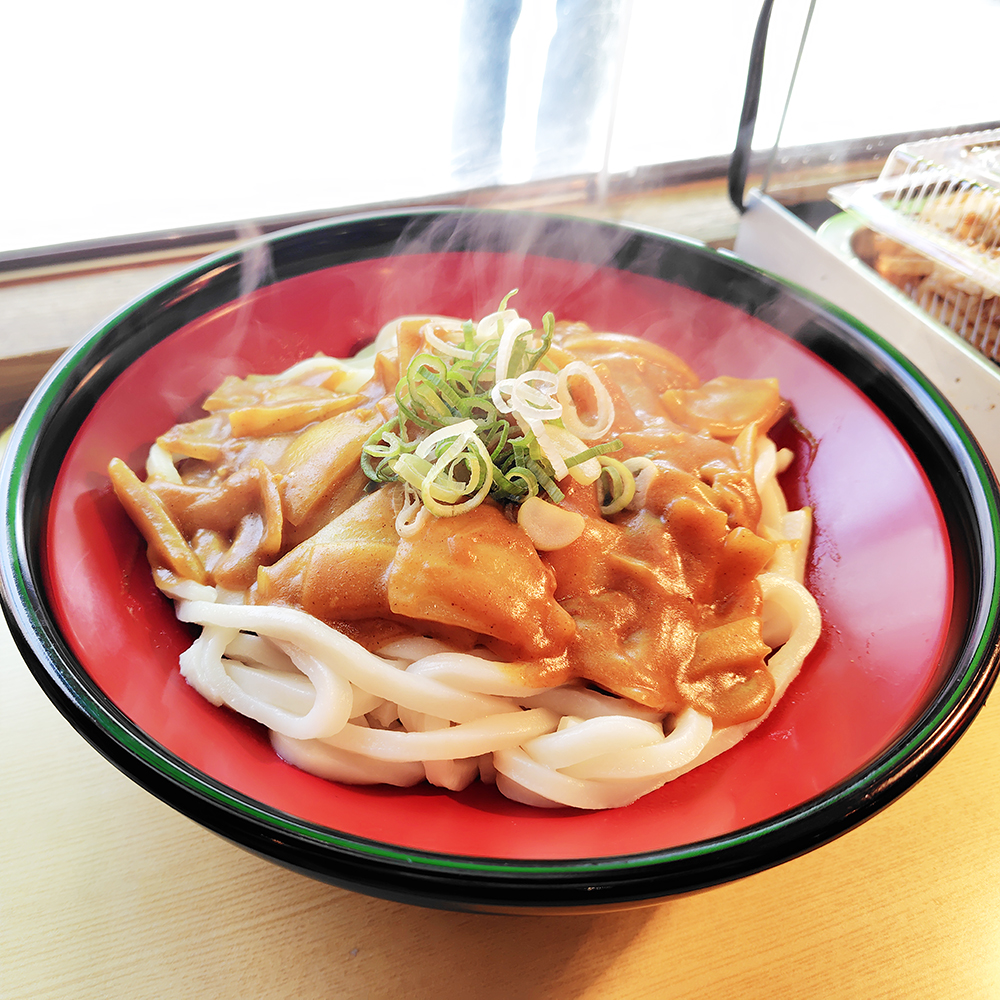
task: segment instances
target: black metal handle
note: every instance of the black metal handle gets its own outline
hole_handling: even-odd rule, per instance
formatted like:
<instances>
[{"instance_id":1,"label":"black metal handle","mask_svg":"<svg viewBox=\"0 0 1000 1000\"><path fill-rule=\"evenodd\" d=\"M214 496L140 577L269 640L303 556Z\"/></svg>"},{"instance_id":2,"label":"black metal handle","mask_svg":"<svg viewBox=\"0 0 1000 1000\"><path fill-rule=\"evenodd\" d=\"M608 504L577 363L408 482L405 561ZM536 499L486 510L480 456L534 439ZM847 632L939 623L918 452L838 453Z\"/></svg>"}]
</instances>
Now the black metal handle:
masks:
<instances>
[{"instance_id":1,"label":"black metal handle","mask_svg":"<svg viewBox=\"0 0 1000 1000\"><path fill-rule=\"evenodd\" d=\"M728 188L730 200L741 213L745 210L744 194L758 109L763 73L764 54L773 0L764 0L758 19L753 41L742 110L736 144L730 163L728 175Z\"/></svg>"}]
</instances>

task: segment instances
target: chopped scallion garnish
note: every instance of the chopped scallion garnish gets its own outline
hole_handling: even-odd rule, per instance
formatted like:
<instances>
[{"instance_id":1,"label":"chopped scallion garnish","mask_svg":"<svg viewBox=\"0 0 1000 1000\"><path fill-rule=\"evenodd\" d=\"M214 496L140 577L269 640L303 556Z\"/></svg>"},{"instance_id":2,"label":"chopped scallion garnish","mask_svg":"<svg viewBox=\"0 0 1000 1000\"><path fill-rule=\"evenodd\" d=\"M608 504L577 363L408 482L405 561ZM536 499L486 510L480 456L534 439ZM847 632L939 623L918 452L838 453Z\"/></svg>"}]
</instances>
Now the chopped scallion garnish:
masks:
<instances>
[{"instance_id":1,"label":"chopped scallion garnish","mask_svg":"<svg viewBox=\"0 0 1000 1000\"><path fill-rule=\"evenodd\" d=\"M608 505L615 506L622 496L634 494L634 481L623 465L605 457L623 446L617 439L586 447L585 440L596 440L608 434L615 411L609 394L591 367L577 360L561 368L549 354L555 327L553 313L546 313L538 330L507 306L516 289L503 298L497 311L479 322L428 324L423 331L424 348L412 357L394 392L399 413L372 434L362 449L361 468L375 482L402 481L436 516L450 516L471 509L488 496L516 504L544 492L557 505L566 497L556 482L571 470L580 482L594 482L600 475ZM596 403L595 417L586 424L578 413L569 388L569 378L584 378ZM594 472L580 471L587 462Z\"/></svg>"}]
</instances>

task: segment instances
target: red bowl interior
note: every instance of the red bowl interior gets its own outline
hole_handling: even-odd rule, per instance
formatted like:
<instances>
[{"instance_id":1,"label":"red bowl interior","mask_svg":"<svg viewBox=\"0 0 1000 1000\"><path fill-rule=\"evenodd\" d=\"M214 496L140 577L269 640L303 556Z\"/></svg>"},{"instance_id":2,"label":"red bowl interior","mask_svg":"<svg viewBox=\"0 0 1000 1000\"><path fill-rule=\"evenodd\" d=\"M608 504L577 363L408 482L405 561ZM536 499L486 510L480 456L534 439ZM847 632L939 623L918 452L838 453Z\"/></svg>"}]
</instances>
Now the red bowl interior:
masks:
<instances>
[{"instance_id":1,"label":"red bowl interior","mask_svg":"<svg viewBox=\"0 0 1000 1000\"><path fill-rule=\"evenodd\" d=\"M145 733L197 770L263 804L326 828L407 848L468 856L537 859L597 858L663 849L733 832L805 802L847 778L888 745L914 717L945 669L941 656L953 607L953 564L945 524L928 480L898 433L862 393L804 346L714 298L656 279L554 259L478 253L444 253L393 257L342 264L267 286L191 322L137 359L100 398L74 440L57 481L49 515L44 562L49 593L60 626L81 664L112 702ZM192 635L153 586L141 540L111 493L104 469L114 455L141 469L150 442L170 424L199 415L201 401L228 373L275 372L314 352L349 355L395 315L427 311L475 318L486 313L514 286L520 289L511 304L537 323L545 310L599 327L648 337L680 353L705 378L722 373L746 377L775 376L816 445L811 455L802 437L793 440L799 456L784 480L792 504L813 504L816 527L807 580L821 607L824 635L788 693L766 722L736 748L627 808L598 813L525 808L478 784L459 794L427 787L405 790L337 785L298 771L276 758L261 727L204 701L180 677L176 660Z\"/></svg>"}]
</instances>

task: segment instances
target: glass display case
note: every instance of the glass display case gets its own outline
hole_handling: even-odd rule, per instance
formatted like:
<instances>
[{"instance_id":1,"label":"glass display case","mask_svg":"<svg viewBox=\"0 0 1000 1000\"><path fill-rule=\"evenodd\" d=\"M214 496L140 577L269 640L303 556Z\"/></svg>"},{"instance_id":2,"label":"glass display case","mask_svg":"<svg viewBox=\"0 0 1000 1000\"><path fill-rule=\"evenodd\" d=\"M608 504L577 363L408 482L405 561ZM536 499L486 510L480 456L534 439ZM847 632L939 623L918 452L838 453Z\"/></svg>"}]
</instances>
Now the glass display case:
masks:
<instances>
[{"instance_id":1,"label":"glass display case","mask_svg":"<svg viewBox=\"0 0 1000 1000\"><path fill-rule=\"evenodd\" d=\"M746 260L800 284L851 313L903 352L953 403L979 439L994 465L1000 464L996 410L1000 394L995 303L999 288L996 229L998 210L997 146L1000 109L984 63L963 59L960 72L942 71L941 53L962 51L973 34L1000 28L1000 6L987 0L959 0L929 28L927 17L890 15L886 5L873 5L868 17L848 23L832 4L781 1L765 5L755 42L756 72L751 70L744 110L745 125L731 165L730 190L742 213L734 249ZM865 93L848 102L838 84L845 74L865 80ZM774 25L798 33L798 43L772 46ZM830 61L839 48L840 65Z\"/></svg>"}]
</instances>

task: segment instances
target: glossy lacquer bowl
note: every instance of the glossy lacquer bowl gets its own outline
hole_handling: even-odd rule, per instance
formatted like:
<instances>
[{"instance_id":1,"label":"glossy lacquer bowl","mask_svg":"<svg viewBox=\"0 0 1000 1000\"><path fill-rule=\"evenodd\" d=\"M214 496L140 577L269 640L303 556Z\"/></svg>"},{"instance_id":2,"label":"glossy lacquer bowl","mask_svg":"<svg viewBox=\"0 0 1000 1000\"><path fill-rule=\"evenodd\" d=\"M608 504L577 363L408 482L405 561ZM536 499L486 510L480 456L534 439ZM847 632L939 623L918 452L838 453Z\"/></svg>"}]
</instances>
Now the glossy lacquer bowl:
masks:
<instances>
[{"instance_id":1,"label":"glossy lacquer bowl","mask_svg":"<svg viewBox=\"0 0 1000 1000\"><path fill-rule=\"evenodd\" d=\"M305 874L372 895L439 907L497 911L570 910L639 904L737 879L822 845L889 804L932 767L963 732L983 702L997 673L997 491L987 464L962 423L927 381L878 337L824 303L725 254L651 231L545 216L455 210L349 217L274 234L204 260L123 309L67 353L38 389L15 428L2 471L8 513L2 556L3 600L11 628L39 684L71 724L118 768L179 811L242 847ZM141 469L151 440L174 422L198 416L201 400L229 374L275 372L312 353L351 355L392 316L424 312L484 316L514 287L518 311L538 322L542 312L648 338L679 352L701 375L776 376L806 434L788 435L797 456L783 483L792 505L812 504L817 525L806 578L823 616L822 638L777 709L739 746L626 808L596 813L525 808L479 783L463 791L341 786L298 771L276 757L261 726L204 702L180 677L176 660L192 635L153 586L142 541L111 492L104 469L114 455Z\"/></svg>"}]
</instances>

